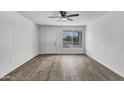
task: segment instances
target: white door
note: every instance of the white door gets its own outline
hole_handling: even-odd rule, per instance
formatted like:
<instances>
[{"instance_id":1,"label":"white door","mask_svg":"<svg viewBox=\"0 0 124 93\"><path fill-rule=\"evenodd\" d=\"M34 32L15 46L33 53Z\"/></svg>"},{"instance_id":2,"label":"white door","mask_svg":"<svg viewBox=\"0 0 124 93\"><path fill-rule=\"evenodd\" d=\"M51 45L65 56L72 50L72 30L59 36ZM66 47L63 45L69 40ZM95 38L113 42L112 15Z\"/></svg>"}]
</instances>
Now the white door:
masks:
<instances>
[{"instance_id":1,"label":"white door","mask_svg":"<svg viewBox=\"0 0 124 93\"><path fill-rule=\"evenodd\" d=\"M57 44L56 46L57 42L56 35L56 31L46 31L46 53L49 54L56 54L57 52Z\"/></svg>"}]
</instances>

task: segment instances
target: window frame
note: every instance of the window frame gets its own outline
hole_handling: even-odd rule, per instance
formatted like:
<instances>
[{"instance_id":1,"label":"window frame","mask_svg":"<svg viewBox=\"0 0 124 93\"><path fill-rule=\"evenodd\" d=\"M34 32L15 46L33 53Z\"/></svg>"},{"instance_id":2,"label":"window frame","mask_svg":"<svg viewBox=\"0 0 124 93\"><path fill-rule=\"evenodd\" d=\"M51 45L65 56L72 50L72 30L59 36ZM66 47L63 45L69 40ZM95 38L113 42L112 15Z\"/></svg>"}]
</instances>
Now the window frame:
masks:
<instances>
[{"instance_id":1,"label":"window frame","mask_svg":"<svg viewBox=\"0 0 124 93\"><path fill-rule=\"evenodd\" d=\"M82 31L78 30L64 30L63 32L62 43L62 47L65 49L73 49L82 48L82 36ZM63 41L64 37L64 32L72 32L73 35L71 39L72 42L71 43L72 46L70 47L64 47L64 39ZM81 35L79 37L79 47L74 47L73 40L74 36L74 32L76 32L81 33Z\"/></svg>"}]
</instances>

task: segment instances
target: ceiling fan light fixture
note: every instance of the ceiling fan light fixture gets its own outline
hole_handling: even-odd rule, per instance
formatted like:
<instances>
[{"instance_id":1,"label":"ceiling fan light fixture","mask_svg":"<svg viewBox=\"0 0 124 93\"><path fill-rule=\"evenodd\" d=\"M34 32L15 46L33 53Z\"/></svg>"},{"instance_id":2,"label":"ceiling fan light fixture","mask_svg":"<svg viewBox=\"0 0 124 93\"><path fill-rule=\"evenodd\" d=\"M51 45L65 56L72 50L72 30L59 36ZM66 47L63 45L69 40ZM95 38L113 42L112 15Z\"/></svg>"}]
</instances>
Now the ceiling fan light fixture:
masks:
<instances>
[{"instance_id":1,"label":"ceiling fan light fixture","mask_svg":"<svg viewBox=\"0 0 124 93\"><path fill-rule=\"evenodd\" d=\"M61 18L61 21L67 21L67 18Z\"/></svg>"},{"instance_id":2,"label":"ceiling fan light fixture","mask_svg":"<svg viewBox=\"0 0 124 93\"><path fill-rule=\"evenodd\" d=\"M74 20L69 17L76 17L80 15L78 14L72 14L68 15L66 11L59 11L60 15L61 16L51 16L48 18L58 18L60 19L56 22L62 21L63 22L68 21L72 21Z\"/></svg>"},{"instance_id":3,"label":"ceiling fan light fixture","mask_svg":"<svg viewBox=\"0 0 124 93\"><path fill-rule=\"evenodd\" d=\"M67 18L59 18L57 22L64 22L68 21Z\"/></svg>"}]
</instances>

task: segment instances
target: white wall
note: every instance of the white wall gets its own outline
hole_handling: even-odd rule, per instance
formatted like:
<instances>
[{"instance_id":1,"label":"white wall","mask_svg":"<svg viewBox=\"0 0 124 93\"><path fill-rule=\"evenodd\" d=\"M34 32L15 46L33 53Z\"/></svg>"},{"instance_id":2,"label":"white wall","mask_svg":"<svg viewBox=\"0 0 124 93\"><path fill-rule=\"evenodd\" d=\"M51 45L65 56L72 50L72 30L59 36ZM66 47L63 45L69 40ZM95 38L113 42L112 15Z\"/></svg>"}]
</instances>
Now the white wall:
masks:
<instances>
[{"instance_id":1,"label":"white wall","mask_svg":"<svg viewBox=\"0 0 124 93\"><path fill-rule=\"evenodd\" d=\"M46 36L46 32L50 34L49 32L53 31L57 33L57 53L60 54L76 54L74 53L79 54L83 54L85 51L85 47L84 49L85 44L84 40L85 36L84 37L85 33L85 26L69 26L71 27L67 26L39 26L40 30L40 53L43 54L47 54L46 50L47 52L47 43L46 45L47 41ZM82 31L82 47L80 48L74 48L72 49L70 48L71 49L67 48L69 49L63 48L63 40L62 42L63 38L63 33L62 32L66 30L78 31ZM47 38L50 39L50 38L51 37Z\"/></svg>"},{"instance_id":2,"label":"white wall","mask_svg":"<svg viewBox=\"0 0 124 93\"><path fill-rule=\"evenodd\" d=\"M6 11L8 12L0 12L0 78L7 74L16 68L29 60L38 54L39 54L39 49L38 42L39 44L38 34L39 34L37 29L38 29L36 25L31 21L27 19L19 14L15 12L10 12Z\"/></svg>"},{"instance_id":3,"label":"white wall","mask_svg":"<svg viewBox=\"0 0 124 93\"><path fill-rule=\"evenodd\" d=\"M88 25L86 29L86 51L87 55L88 55L96 60L107 67L120 75L124 77L124 12L109 12Z\"/></svg>"}]
</instances>

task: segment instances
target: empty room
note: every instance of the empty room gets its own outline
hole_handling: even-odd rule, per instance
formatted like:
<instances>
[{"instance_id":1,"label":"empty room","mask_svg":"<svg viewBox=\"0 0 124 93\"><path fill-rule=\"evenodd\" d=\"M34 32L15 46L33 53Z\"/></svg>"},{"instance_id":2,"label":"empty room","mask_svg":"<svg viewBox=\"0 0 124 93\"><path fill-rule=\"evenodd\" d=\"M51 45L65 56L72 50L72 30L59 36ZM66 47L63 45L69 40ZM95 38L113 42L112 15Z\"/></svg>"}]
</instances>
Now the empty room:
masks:
<instances>
[{"instance_id":1,"label":"empty room","mask_svg":"<svg viewBox=\"0 0 124 93\"><path fill-rule=\"evenodd\" d=\"M124 11L0 11L0 80L3 81L123 81L124 79L124 20Z\"/></svg>"}]
</instances>

